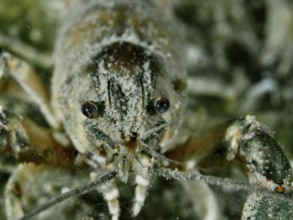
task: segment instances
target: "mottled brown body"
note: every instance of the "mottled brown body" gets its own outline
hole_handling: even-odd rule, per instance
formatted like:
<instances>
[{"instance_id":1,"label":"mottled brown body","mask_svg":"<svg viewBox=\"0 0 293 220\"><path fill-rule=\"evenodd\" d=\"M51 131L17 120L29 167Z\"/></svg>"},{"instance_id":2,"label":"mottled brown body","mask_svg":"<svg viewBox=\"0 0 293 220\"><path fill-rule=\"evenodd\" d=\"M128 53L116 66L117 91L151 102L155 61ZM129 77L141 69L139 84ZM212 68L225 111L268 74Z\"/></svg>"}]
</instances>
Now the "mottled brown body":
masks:
<instances>
[{"instance_id":1,"label":"mottled brown body","mask_svg":"<svg viewBox=\"0 0 293 220\"><path fill-rule=\"evenodd\" d=\"M137 215L144 203L151 178L149 171L158 161L154 158L154 154L162 153L177 146L185 137L180 134L180 120L175 124L169 123L180 117L186 108L185 99L186 74L178 52L175 36L172 29L172 23L164 23L163 19L164 15L149 3L140 2L131 4L127 1L112 1L108 2L100 1L90 1L83 5L78 1L73 3L68 15L61 28L60 38L57 44L55 58L56 63L53 80L52 95L52 104L58 118L63 122L65 129L76 149L88 159L84 159L95 169L93 177L102 172L101 167L105 170L116 169L120 180L127 183L129 174L133 172L135 176L136 189L134 199L133 216ZM109 206L109 211L115 220L119 215L118 191L114 180L101 189Z\"/></svg>"},{"instance_id":2,"label":"mottled brown body","mask_svg":"<svg viewBox=\"0 0 293 220\"><path fill-rule=\"evenodd\" d=\"M11 113L17 108L6 107L15 102L8 99L0 110L0 153L16 156L18 162L31 162L35 164L18 164L11 175L5 189L5 211L8 219L28 219L43 211L67 198L97 189L103 196L113 220L124 217L123 207L129 216L136 217L142 208L148 209L146 200L149 188L155 182L154 173L158 173L167 178L179 179L185 191L179 191L194 204L189 205L201 219L220 219L222 211L216 196L205 183L227 187L229 192L243 189L253 193L245 203L243 219L257 218L267 205L272 210L264 216L276 213L285 216L292 216L292 182L293 176L290 162L274 139L272 131L249 115L231 120L203 135L193 134L194 127L208 126L196 122L202 119L195 113L186 112L186 77L182 53L187 48L177 45L176 23L172 16L177 13L172 4L167 4L173 12L165 10L163 1L115 1L73 0L68 2L67 15L62 19L55 49L51 104L46 90L29 64L18 57L5 52L0 54L0 77L10 75L34 101L47 121L39 124L50 128L44 128L27 119L32 117L23 111L20 117ZM196 171L192 174L187 173L192 169L207 173L216 164L218 169L225 161L239 161L245 166L250 184L200 174ZM66 186L76 186L73 181L80 184L82 178L87 183L66 193ZM123 195L123 187L135 186L133 194ZM199 48L195 47L188 51L197 56L212 56L209 49L206 54L194 54ZM220 86L216 96L224 96L227 84ZM64 177L59 187L55 177L58 171ZM80 165L86 165L86 172L80 173L73 169L68 171L68 167L82 170ZM50 197L58 196L42 205L44 193ZM61 214L51 209L57 216L67 216L63 208L59 207ZM147 198L159 197L157 204L166 204L159 195L152 195ZM29 56L35 63L42 64L39 57ZM89 209L98 213L107 211L96 210L96 203ZM196 70L203 71L200 63L195 62ZM0 86L1 92L12 93L9 89ZM38 189L36 195L31 194L28 188ZM186 179L203 181L199 183L185 182ZM209 77L205 91L211 91ZM197 98L191 97L192 103L201 103ZM224 63L211 62L210 68ZM200 88L200 84L195 80L190 82ZM53 180L50 187L46 187L49 179ZM31 205L30 197L37 201ZM182 213L167 207L174 213ZM191 105L192 111L199 106ZM78 215L87 216L77 210ZM169 197L170 203L174 204L174 200ZM226 176L225 169L220 175ZM212 175L219 175L212 170ZM88 174L94 181L90 182ZM77 217L72 211L70 215ZM134 200L129 206L129 200ZM174 168L181 168L181 172ZM62 172L60 166L65 168ZM33 207L38 207L28 212ZM195 37L202 33L196 33Z\"/></svg>"},{"instance_id":3,"label":"mottled brown body","mask_svg":"<svg viewBox=\"0 0 293 220\"><path fill-rule=\"evenodd\" d=\"M175 118L184 110L185 106L184 102L185 98L184 87L186 74L184 70L180 64L173 33L168 32L168 28L162 27L165 25L158 15L152 16L158 11L149 5L118 3L106 3L91 1L87 6L75 7L70 12L74 17L69 15L61 29L61 37L57 44L56 65L53 81L53 105L57 112L59 118L63 120L66 129L74 144L81 153L93 151L93 144L97 147L103 143L88 137L83 124L87 123L97 127L104 132L116 142L121 143L123 139L133 133L137 133L139 137L158 124ZM161 96L168 97L172 105L166 114L151 115L147 113L147 106L151 100ZM82 114L80 110L82 104L88 100L103 103L104 107L103 114L94 120L89 121Z\"/></svg>"}]
</instances>

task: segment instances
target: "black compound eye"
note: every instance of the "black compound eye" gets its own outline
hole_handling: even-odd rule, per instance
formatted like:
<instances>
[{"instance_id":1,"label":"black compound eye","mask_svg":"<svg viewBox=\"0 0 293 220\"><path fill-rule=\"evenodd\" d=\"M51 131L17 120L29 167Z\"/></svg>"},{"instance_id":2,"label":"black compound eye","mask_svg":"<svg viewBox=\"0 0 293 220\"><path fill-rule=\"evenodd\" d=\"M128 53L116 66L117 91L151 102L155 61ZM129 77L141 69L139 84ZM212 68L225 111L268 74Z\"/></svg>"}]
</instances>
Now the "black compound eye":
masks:
<instances>
[{"instance_id":1,"label":"black compound eye","mask_svg":"<svg viewBox=\"0 0 293 220\"><path fill-rule=\"evenodd\" d=\"M154 105L155 108L157 112L162 113L166 112L169 108L170 107L170 103L168 99L164 97L159 97L159 98L155 100Z\"/></svg>"},{"instance_id":2,"label":"black compound eye","mask_svg":"<svg viewBox=\"0 0 293 220\"><path fill-rule=\"evenodd\" d=\"M96 103L92 101L88 101L84 103L83 104L81 108L82 113L88 118L93 118L97 116L98 112L98 107Z\"/></svg>"}]
</instances>

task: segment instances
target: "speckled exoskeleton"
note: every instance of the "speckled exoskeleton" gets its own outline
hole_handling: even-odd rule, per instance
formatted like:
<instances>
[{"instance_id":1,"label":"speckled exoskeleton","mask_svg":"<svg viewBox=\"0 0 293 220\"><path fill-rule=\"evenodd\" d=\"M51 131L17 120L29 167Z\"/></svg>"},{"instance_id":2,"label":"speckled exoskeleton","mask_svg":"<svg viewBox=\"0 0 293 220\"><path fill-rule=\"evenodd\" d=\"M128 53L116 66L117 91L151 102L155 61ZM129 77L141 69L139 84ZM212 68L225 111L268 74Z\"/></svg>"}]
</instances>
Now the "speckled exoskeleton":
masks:
<instances>
[{"instance_id":1,"label":"speckled exoskeleton","mask_svg":"<svg viewBox=\"0 0 293 220\"><path fill-rule=\"evenodd\" d=\"M55 212L51 206L70 196L83 194L93 189L100 193L107 204L109 215L112 219L127 218L146 218L148 212L158 212L147 206L148 193L152 185L156 185L156 172L167 178L179 179L185 191L181 195L188 195L186 201L178 199L178 203L187 204L185 213L181 211L173 215L184 218L224 219L225 215L219 199L206 184L228 187L228 192L242 190L251 192L243 208L242 219L260 218L265 219L270 216L279 216L284 219L292 217L292 184L293 176L290 162L274 138L273 132L266 126L249 115L224 122L204 134L189 128L194 126L194 117L201 118L202 113L193 113L188 103L187 73L186 48L180 45L185 29L179 27L170 2L160 1L99 1L90 0L82 1L75 0L63 2L66 12L58 22L59 26L53 58L53 73L50 99L47 93L48 86L44 85L32 66L47 66L46 56L42 59L33 52L27 58L25 53L17 53L17 48L1 43L12 52L2 51L0 60L1 92L9 94L17 93L15 101L3 95L0 112L0 141L2 160L11 155L21 163L15 167L8 165L11 175L5 187L5 214L8 219L29 219L40 213L40 219L49 219L53 214L60 218L80 218L78 211L60 207ZM214 167L222 159L228 161L237 161L243 164L238 170L246 168L251 185L200 174L209 173L209 167ZM94 219L99 209L86 197L66 204L66 208L78 202L82 209L94 209L93 214L82 214L84 218ZM124 217L119 200L123 200L123 187L133 185L134 189L128 212ZM19 110L14 105L22 106L23 96L15 82L33 99L40 110L25 106ZM154 207L161 205L166 201L176 203L176 199L169 195L169 200L164 197ZM202 180L202 182L187 184L186 180ZM54 182L46 181L55 178L59 180ZM269 207L269 211L264 213L264 207ZM160 200L160 196L148 195ZM4 36L0 36L0 40L6 41ZM96 218L107 218L103 214ZM70 192L71 187L79 187ZM189 210L193 210L195 214L189 214ZM37 187L42 189L34 193ZM5 81L6 77L14 79ZM85 187L77 186L85 183Z\"/></svg>"}]
</instances>

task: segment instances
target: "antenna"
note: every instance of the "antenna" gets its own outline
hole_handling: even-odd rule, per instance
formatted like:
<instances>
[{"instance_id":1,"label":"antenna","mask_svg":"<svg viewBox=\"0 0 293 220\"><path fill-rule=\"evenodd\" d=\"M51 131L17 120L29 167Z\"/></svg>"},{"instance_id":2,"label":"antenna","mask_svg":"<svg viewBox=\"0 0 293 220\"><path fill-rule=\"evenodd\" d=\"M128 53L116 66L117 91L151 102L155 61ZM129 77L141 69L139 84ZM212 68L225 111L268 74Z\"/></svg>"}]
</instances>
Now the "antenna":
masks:
<instances>
[{"instance_id":1,"label":"antenna","mask_svg":"<svg viewBox=\"0 0 293 220\"><path fill-rule=\"evenodd\" d=\"M293 198L287 197L285 195L274 192L272 192L265 188L261 186L249 185L251 184L241 181L234 180L223 178L217 177L204 175L197 173L189 173L171 169L162 167L157 167L153 170L155 171L160 175L166 178L167 179L188 180L195 181L199 181L212 185L220 186L223 188L238 190L244 190L249 192L260 193L268 197L272 197L272 198L293 204ZM291 188L290 187L289 192L291 192Z\"/></svg>"},{"instance_id":2,"label":"antenna","mask_svg":"<svg viewBox=\"0 0 293 220\"><path fill-rule=\"evenodd\" d=\"M31 218L53 206L64 201L65 200L72 197L81 195L91 191L95 188L100 186L108 182L114 178L117 174L116 170L114 170L110 172L102 176L101 176L95 180L90 182L89 183L82 186L77 187L50 200L36 208L32 210L19 219L20 220L27 220Z\"/></svg>"}]
</instances>

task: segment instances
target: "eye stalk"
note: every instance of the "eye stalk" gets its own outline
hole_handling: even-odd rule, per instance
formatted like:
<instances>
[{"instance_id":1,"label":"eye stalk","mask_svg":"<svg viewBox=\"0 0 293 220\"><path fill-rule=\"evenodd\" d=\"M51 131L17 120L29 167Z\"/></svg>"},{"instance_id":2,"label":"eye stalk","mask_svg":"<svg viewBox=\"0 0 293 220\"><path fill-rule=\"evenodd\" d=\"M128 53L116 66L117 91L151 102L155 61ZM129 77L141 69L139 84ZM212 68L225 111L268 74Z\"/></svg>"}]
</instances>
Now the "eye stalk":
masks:
<instances>
[{"instance_id":1,"label":"eye stalk","mask_svg":"<svg viewBox=\"0 0 293 220\"><path fill-rule=\"evenodd\" d=\"M99 103L92 101L86 101L86 102L82 104L81 110L84 115L88 118L91 119L99 116L103 114L104 110L104 106L102 102L100 103Z\"/></svg>"},{"instance_id":2,"label":"eye stalk","mask_svg":"<svg viewBox=\"0 0 293 220\"><path fill-rule=\"evenodd\" d=\"M155 115L156 113L160 113L160 114L164 113L170 108L170 104L169 100L165 97L160 97L156 99L152 99L147 106L147 110L150 115Z\"/></svg>"},{"instance_id":3,"label":"eye stalk","mask_svg":"<svg viewBox=\"0 0 293 220\"><path fill-rule=\"evenodd\" d=\"M160 113L164 113L169 109L170 105L170 103L168 99L164 97L159 97L159 98L155 100L154 104L156 111Z\"/></svg>"}]
</instances>

